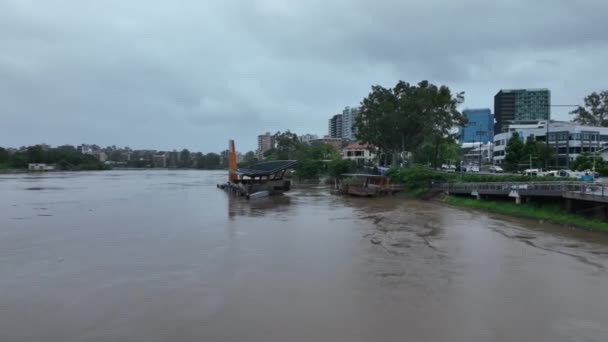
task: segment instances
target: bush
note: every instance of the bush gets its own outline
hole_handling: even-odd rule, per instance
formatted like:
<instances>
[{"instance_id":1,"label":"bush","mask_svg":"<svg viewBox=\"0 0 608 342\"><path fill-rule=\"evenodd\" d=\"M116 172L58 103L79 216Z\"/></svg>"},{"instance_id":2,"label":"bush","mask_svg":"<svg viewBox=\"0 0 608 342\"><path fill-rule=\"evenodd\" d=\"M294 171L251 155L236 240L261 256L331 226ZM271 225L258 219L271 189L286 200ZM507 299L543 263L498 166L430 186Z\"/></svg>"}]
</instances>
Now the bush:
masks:
<instances>
[{"instance_id":1,"label":"bush","mask_svg":"<svg viewBox=\"0 0 608 342\"><path fill-rule=\"evenodd\" d=\"M448 181L448 174L440 172L434 171L425 166L417 165L409 168L404 168L400 170L399 174L399 178L400 182L405 184L413 188L426 188L430 187L434 183L440 183Z\"/></svg>"},{"instance_id":2,"label":"bush","mask_svg":"<svg viewBox=\"0 0 608 342\"><path fill-rule=\"evenodd\" d=\"M307 159L298 163L296 170L297 175L302 178L311 179L318 178L321 173L323 169L323 165L322 161L318 160L313 160Z\"/></svg>"},{"instance_id":3,"label":"bush","mask_svg":"<svg viewBox=\"0 0 608 342\"><path fill-rule=\"evenodd\" d=\"M558 181L577 181L574 179L570 179L550 177L544 177L516 175L494 175L467 173L449 173L436 171L421 165L417 165L412 167L399 169L395 168L388 170L386 175L390 177L392 183L402 183L412 188L428 188L434 183L442 183L446 182L451 183L501 182L529 182Z\"/></svg>"},{"instance_id":4,"label":"bush","mask_svg":"<svg viewBox=\"0 0 608 342\"><path fill-rule=\"evenodd\" d=\"M357 167L355 162L351 160L347 159L333 159L329 164L328 170L330 175L335 178L342 178L341 175L346 173L350 173L355 171Z\"/></svg>"}]
</instances>

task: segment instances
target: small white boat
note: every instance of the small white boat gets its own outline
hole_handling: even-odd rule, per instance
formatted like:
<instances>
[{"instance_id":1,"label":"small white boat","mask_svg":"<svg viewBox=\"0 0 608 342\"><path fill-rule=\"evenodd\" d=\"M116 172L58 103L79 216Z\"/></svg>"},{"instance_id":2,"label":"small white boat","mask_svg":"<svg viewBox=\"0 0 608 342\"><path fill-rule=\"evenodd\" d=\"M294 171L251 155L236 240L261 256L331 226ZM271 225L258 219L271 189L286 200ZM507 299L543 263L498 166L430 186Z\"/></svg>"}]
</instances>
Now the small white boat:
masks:
<instances>
[{"instance_id":1,"label":"small white boat","mask_svg":"<svg viewBox=\"0 0 608 342\"><path fill-rule=\"evenodd\" d=\"M249 195L248 194L248 199L255 199L267 197L271 194L270 193L269 191L260 191L253 193Z\"/></svg>"}]
</instances>

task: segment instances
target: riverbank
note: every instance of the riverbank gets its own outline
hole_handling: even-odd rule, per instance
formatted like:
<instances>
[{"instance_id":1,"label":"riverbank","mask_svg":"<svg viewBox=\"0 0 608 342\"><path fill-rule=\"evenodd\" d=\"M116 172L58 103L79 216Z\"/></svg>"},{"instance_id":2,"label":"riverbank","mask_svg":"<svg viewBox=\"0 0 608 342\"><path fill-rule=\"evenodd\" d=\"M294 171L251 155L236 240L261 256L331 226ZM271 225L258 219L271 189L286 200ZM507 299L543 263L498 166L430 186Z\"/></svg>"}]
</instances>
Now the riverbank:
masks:
<instances>
[{"instance_id":1,"label":"riverbank","mask_svg":"<svg viewBox=\"0 0 608 342\"><path fill-rule=\"evenodd\" d=\"M455 206L472 208L492 212L520 217L542 220L553 223L601 232L608 233L608 223L600 220L565 212L562 208L557 205L543 205L536 203L528 203L516 204L512 202L489 200L479 200L472 198L453 196L446 196L441 202Z\"/></svg>"}]
</instances>

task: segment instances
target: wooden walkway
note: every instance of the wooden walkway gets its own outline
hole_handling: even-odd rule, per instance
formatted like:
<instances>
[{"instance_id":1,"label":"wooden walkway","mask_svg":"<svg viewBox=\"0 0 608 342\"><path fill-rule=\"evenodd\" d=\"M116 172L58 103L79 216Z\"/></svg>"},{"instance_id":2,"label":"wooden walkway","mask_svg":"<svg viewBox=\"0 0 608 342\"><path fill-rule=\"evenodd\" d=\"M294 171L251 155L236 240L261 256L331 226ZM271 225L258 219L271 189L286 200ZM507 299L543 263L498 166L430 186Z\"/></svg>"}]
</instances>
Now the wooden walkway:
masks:
<instances>
[{"instance_id":1,"label":"wooden walkway","mask_svg":"<svg viewBox=\"0 0 608 342\"><path fill-rule=\"evenodd\" d=\"M608 203L608 184L581 182L493 182L489 183L445 183L433 185L433 188L439 189L449 194L465 194L479 197L485 195L512 197L518 201L522 197L555 197L580 200L603 203Z\"/></svg>"}]
</instances>

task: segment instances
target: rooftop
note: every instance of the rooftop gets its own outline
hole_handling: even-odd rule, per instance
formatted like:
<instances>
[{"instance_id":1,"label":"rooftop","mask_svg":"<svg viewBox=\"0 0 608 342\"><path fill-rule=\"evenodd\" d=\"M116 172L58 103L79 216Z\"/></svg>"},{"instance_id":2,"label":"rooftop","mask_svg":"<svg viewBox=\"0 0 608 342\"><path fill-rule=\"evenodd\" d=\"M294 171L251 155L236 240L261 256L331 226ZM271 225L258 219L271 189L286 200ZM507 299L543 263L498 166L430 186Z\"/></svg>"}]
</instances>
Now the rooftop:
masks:
<instances>
[{"instance_id":1,"label":"rooftop","mask_svg":"<svg viewBox=\"0 0 608 342\"><path fill-rule=\"evenodd\" d=\"M529 88L527 89L502 89L498 92L508 93L512 92L531 91L549 91L549 89L547 88Z\"/></svg>"},{"instance_id":2,"label":"rooftop","mask_svg":"<svg viewBox=\"0 0 608 342\"><path fill-rule=\"evenodd\" d=\"M366 144L354 143L345 147L344 150L361 149L375 149L375 146L371 144Z\"/></svg>"},{"instance_id":3,"label":"rooftop","mask_svg":"<svg viewBox=\"0 0 608 342\"><path fill-rule=\"evenodd\" d=\"M274 161L259 163L254 165L248 168L238 168L233 172L239 175L252 177L255 176L267 176L285 170L294 166L297 164L297 160L278 160Z\"/></svg>"}]
</instances>

